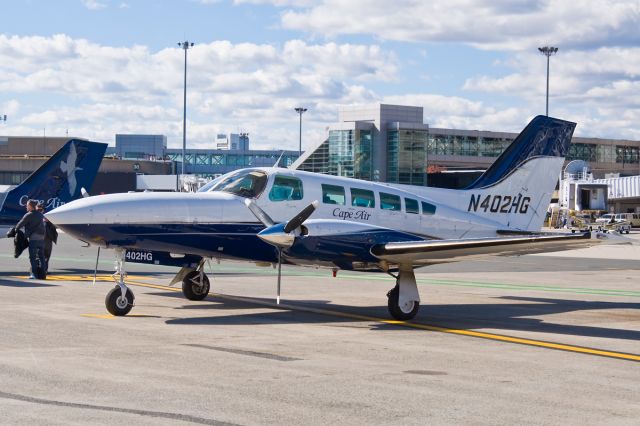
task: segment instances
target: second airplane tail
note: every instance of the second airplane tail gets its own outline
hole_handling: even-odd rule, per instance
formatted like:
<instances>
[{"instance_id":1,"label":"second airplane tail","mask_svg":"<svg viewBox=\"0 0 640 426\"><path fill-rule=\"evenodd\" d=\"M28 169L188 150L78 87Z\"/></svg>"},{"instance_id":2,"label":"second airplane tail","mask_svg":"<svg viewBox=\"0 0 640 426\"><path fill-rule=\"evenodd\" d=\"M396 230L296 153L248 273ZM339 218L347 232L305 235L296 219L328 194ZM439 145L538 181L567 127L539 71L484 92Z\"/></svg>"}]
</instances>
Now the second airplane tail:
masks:
<instances>
[{"instance_id":1,"label":"second airplane tail","mask_svg":"<svg viewBox=\"0 0 640 426\"><path fill-rule=\"evenodd\" d=\"M71 139L41 166L24 180L21 184L9 191L2 206L2 216L12 216L21 217L24 213L24 206L29 199L34 199L44 204L46 212L81 196L81 187L90 190L107 148L107 144L75 139Z\"/></svg>"}]
</instances>

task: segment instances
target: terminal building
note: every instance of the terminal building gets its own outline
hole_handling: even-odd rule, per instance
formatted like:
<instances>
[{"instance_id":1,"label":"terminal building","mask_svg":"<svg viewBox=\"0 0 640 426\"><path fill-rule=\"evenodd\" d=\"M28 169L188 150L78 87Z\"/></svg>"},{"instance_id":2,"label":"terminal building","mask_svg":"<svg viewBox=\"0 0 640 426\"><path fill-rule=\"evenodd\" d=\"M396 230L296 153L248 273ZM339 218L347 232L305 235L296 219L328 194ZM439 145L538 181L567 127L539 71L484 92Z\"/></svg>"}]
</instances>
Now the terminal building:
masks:
<instances>
[{"instance_id":1,"label":"terminal building","mask_svg":"<svg viewBox=\"0 0 640 426\"><path fill-rule=\"evenodd\" d=\"M518 133L436 128L423 123L423 107L377 104L366 107L345 107L338 112L338 123L329 126L326 138L304 153L293 166L297 169L385 182L418 185L454 187L464 187L487 168L516 137ZM622 176L640 175L640 141L574 137L566 161L583 160L588 163L595 178L602 178L613 173Z\"/></svg>"}]
</instances>

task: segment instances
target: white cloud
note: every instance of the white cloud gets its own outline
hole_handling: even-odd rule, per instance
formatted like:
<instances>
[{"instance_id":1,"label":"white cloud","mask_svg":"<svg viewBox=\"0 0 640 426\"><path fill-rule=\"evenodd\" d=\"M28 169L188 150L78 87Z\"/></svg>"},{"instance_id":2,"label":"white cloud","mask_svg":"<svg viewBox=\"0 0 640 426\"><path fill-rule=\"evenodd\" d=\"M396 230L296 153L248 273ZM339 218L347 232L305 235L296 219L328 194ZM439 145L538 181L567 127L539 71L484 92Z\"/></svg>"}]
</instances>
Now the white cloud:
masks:
<instances>
[{"instance_id":1,"label":"white cloud","mask_svg":"<svg viewBox=\"0 0 640 426\"><path fill-rule=\"evenodd\" d=\"M309 133L322 134L328 116L334 122L338 103L348 103L366 96L373 97L362 85L367 82L393 80L397 69L395 56L375 46L330 43L316 44L293 40L281 45L243 43L235 44L225 41L198 44L188 51L188 137L192 146L205 146L213 140L215 133L245 129L254 135L252 145L295 148L297 139L297 122L293 107L306 105L311 110L305 116L305 128ZM63 35L47 37L11 37L0 34L0 93L17 98L38 94L38 101L22 104L21 117L14 117L14 126L29 126L37 132L45 126L48 134L70 128L76 136L81 132L87 137L110 140L115 133L136 132L167 134L170 146L181 140L183 72L183 51L177 47L151 52L145 46L111 47Z\"/></svg>"},{"instance_id":2,"label":"white cloud","mask_svg":"<svg viewBox=\"0 0 640 426\"><path fill-rule=\"evenodd\" d=\"M82 3L87 9L92 10L99 10L103 9L107 7L107 4L98 0L81 0Z\"/></svg>"},{"instance_id":3,"label":"white cloud","mask_svg":"<svg viewBox=\"0 0 640 426\"><path fill-rule=\"evenodd\" d=\"M518 1L468 0L429 1L417 0L396 0L391 8L388 2L381 0L324 0L307 7L294 4L281 14L281 23L284 28L299 30L325 36L335 36L343 34L366 34L389 40L417 42L460 42L484 49L517 50L531 49L546 43L574 47L600 45L637 44L640 40L640 4L635 0L616 1L603 3L599 0L576 0L569 2L562 0L522 0ZM283 2L277 0L269 3L280 6Z\"/></svg>"}]
</instances>

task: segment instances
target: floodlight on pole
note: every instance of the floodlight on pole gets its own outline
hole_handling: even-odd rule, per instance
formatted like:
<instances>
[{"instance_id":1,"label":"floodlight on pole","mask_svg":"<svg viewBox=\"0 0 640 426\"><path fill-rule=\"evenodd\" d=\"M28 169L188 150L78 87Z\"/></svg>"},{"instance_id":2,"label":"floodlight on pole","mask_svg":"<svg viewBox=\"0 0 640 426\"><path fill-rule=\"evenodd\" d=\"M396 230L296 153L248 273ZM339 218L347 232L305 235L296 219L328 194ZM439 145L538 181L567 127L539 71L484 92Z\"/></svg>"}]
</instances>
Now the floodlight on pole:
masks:
<instances>
[{"instance_id":1,"label":"floodlight on pole","mask_svg":"<svg viewBox=\"0 0 640 426\"><path fill-rule=\"evenodd\" d=\"M187 102L186 98L187 88L187 51L189 48L194 46L194 42L185 41L176 43L184 50L184 75L183 98L183 138L182 159L181 174L183 178L185 173L186 151L186 114Z\"/></svg>"},{"instance_id":2,"label":"floodlight on pole","mask_svg":"<svg viewBox=\"0 0 640 426\"><path fill-rule=\"evenodd\" d=\"M303 155L302 154L301 143L301 132L302 114L308 110L309 109L301 107L297 107L294 109L299 115L299 156Z\"/></svg>"},{"instance_id":3,"label":"floodlight on pole","mask_svg":"<svg viewBox=\"0 0 640 426\"><path fill-rule=\"evenodd\" d=\"M557 54L558 49L557 47L546 46L542 47L537 48L541 53L547 57L546 92L546 116L550 115L549 114L549 68L550 56Z\"/></svg>"}]
</instances>

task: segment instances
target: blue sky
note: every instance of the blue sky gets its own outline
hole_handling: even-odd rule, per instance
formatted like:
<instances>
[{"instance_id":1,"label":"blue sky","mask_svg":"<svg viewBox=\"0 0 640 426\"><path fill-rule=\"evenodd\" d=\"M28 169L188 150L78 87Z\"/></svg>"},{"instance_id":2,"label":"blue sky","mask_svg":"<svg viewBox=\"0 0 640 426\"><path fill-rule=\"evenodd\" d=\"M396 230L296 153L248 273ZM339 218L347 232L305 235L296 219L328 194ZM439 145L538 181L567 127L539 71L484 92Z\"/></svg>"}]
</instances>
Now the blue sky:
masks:
<instances>
[{"instance_id":1,"label":"blue sky","mask_svg":"<svg viewBox=\"0 0 640 426\"><path fill-rule=\"evenodd\" d=\"M425 122L432 126L518 132L531 117L544 112L546 61L536 47L550 44L561 49L551 60L550 115L578 122L577 135L640 140L640 3L636 1L603 1L471 0L430 1L398 0L392 3L380 0L238 0L234 1L192 0L16 0L3 4L0 19L0 114L8 114L8 122L0 124L0 135L24 135L75 136L113 143L116 133L167 134L169 147L182 146L182 80L183 52L175 43L187 39L197 44L189 53L188 144L193 147L212 147L216 133L247 131L255 148L296 148L298 136L296 105L309 108L303 119L303 141L311 146L324 138L326 126L336 121L340 106L381 102L425 107Z\"/></svg>"}]
</instances>

